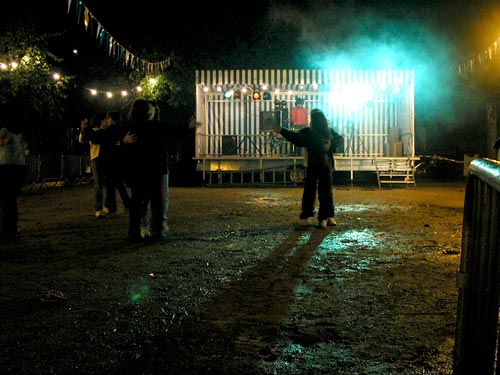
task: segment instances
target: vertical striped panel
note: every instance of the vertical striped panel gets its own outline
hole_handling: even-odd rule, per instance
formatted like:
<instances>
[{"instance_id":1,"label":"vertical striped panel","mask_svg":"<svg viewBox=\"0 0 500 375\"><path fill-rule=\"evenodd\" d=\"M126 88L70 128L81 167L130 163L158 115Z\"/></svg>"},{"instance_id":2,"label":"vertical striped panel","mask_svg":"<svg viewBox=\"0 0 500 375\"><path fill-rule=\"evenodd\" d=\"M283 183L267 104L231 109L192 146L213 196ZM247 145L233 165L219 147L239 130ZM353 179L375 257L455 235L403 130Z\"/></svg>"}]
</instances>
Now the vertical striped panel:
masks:
<instances>
[{"instance_id":1,"label":"vertical striped panel","mask_svg":"<svg viewBox=\"0 0 500 375\"><path fill-rule=\"evenodd\" d=\"M222 135L236 135L239 144L238 153L245 156L253 156L262 155L266 146L266 137L260 128L261 112L273 111L275 99L287 102L289 110L294 104L296 94L303 97L309 110L317 108L323 111L334 129L346 137L346 154L365 156L382 156L384 152L384 145L388 140L388 135L392 127L399 127L402 137L405 155L414 156L414 75L412 71L360 70L361 71L341 70L202 70L196 72L197 113L199 118L204 124L201 130L197 130L197 155L221 155ZM373 101L357 110L349 110L345 105L334 102L329 92L321 90L321 85L333 91L353 83L375 87L381 84L395 84L403 86L401 92L396 94L378 92L374 96ZM255 101L249 96L244 96L241 100L225 99L222 91L217 93L216 86L220 85L224 90L237 86L241 87L260 88L262 84L268 84L272 94L272 101ZM320 85L319 91L313 89L311 85L316 83ZM202 86L206 86L211 90L207 93L203 92ZM273 93L276 88L281 89L279 94ZM300 91L300 85L304 85L304 89ZM281 147L288 151L290 147ZM294 91L289 95L288 90Z\"/></svg>"}]
</instances>

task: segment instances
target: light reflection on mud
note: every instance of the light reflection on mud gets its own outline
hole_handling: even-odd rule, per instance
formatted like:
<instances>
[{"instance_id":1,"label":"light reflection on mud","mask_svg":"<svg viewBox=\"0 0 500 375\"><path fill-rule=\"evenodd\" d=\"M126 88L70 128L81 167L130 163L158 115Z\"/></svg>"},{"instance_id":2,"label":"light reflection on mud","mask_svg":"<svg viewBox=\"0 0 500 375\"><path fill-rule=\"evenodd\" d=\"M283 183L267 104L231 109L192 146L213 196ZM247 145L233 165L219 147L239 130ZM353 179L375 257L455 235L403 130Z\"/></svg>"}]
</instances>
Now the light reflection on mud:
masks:
<instances>
[{"instance_id":1,"label":"light reflection on mud","mask_svg":"<svg viewBox=\"0 0 500 375\"><path fill-rule=\"evenodd\" d=\"M326 237L318 248L309 267L320 272L326 277L330 274L334 273L337 280L348 275L358 272L371 269L379 263L384 264L388 260L401 256L402 254L391 247L383 233L375 232L367 228L359 230L350 230L343 232L333 232ZM364 256L358 256L361 252Z\"/></svg>"},{"instance_id":2,"label":"light reflection on mud","mask_svg":"<svg viewBox=\"0 0 500 375\"><path fill-rule=\"evenodd\" d=\"M377 240L373 231L367 228L360 230L351 230L340 233L335 232L326 237L319 248L319 254L325 254L331 252L339 252L349 250L356 250L362 248L375 248L381 246L381 242Z\"/></svg>"},{"instance_id":3,"label":"light reflection on mud","mask_svg":"<svg viewBox=\"0 0 500 375\"><path fill-rule=\"evenodd\" d=\"M359 204L355 204L351 205L343 205L339 207L336 207L337 212L338 211L347 212L359 212L369 210L373 208L373 207L369 205Z\"/></svg>"},{"instance_id":4,"label":"light reflection on mud","mask_svg":"<svg viewBox=\"0 0 500 375\"><path fill-rule=\"evenodd\" d=\"M346 212L360 212L365 211L372 210L376 208L377 210L386 209L392 209L403 210L407 211L413 208L409 206L383 205L378 205L372 204L374 205L364 204L355 204L351 205L343 205L336 207L336 211L348 213Z\"/></svg>"},{"instance_id":5,"label":"light reflection on mud","mask_svg":"<svg viewBox=\"0 0 500 375\"><path fill-rule=\"evenodd\" d=\"M246 203L255 204L262 206L274 207L277 206L288 206L297 204L297 202L292 200L286 199L282 197L260 196L262 197L252 198L252 200Z\"/></svg>"},{"instance_id":6,"label":"light reflection on mud","mask_svg":"<svg viewBox=\"0 0 500 375\"><path fill-rule=\"evenodd\" d=\"M298 246L303 245L309 241L311 237L312 234L310 233L304 233L304 235L300 237L297 243Z\"/></svg>"}]
</instances>

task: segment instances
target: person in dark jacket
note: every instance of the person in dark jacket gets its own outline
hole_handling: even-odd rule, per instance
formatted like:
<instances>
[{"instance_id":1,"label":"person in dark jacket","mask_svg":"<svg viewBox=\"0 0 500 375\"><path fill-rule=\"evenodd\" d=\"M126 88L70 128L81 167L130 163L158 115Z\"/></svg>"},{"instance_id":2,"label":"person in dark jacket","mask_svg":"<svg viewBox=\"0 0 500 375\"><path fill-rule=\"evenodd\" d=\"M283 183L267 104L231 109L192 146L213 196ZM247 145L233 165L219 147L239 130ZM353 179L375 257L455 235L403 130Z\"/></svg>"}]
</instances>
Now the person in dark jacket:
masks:
<instances>
[{"instance_id":1,"label":"person in dark jacket","mask_svg":"<svg viewBox=\"0 0 500 375\"><path fill-rule=\"evenodd\" d=\"M315 109L310 113L311 119L310 126L296 131L291 130L277 126L274 130L279 133L288 141L296 146L305 148L306 159L306 177L305 177L301 211L298 224L301 226L308 226L313 224L315 200L317 195L319 203L318 218L318 226L322 228L336 225L333 195L332 176L334 166L333 153L335 153L337 147L343 140L342 136L329 127L327 119L322 111Z\"/></svg>"},{"instance_id":2,"label":"person in dark jacket","mask_svg":"<svg viewBox=\"0 0 500 375\"><path fill-rule=\"evenodd\" d=\"M164 192L163 190L164 197L163 201L164 205L163 210L164 214L163 233L169 232L168 221L169 197L170 171L174 159L178 154L178 145L179 141L178 137L169 137L166 144L166 149L168 153L167 157L168 157L167 171L164 177ZM146 238L151 237L151 202L150 202L141 220L141 237ZM157 102L151 99L150 102L153 107L153 120L160 121L160 108Z\"/></svg>"},{"instance_id":3,"label":"person in dark jacket","mask_svg":"<svg viewBox=\"0 0 500 375\"><path fill-rule=\"evenodd\" d=\"M128 214L130 202L130 197L124 179L124 172L122 169L123 145L122 139L123 135L121 115L119 112L109 112L108 117L110 121L109 131L111 138L108 162L106 166L106 173L107 183L110 187L106 188L113 193L115 188L118 192L123 206L121 213ZM112 198L111 202L115 202L112 209L116 209L116 198Z\"/></svg>"},{"instance_id":4,"label":"person in dark jacket","mask_svg":"<svg viewBox=\"0 0 500 375\"><path fill-rule=\"evenodd\" d=\"M129 213L129 221L128 236L133 240L141 240L141 223L148 211L148 205L150 205L151 217L151 237L162 239L167 237L168 228L165 207L168 207L168 182L169 146L175 138L179 138L186 134L190 127L195 127L197 123L191 118L184 124L171 124L154 119L155 109L150 101L139 99L132 104L128 116L128 120L124 125L125 135L123 139L126 162L125 171L127 184L131 190L131 201Z\"/></svg>"},{"instance_id":5,"label":"person in dark jacket","mask_svg":"<svg viewBox=\"0 0 500 375\"><path fill-rule=\"evenodd\" d=\"M96 218L110 217L118 214L116 195L116 189L118 189L124 207L122 211L127 212L130 201L129 197L120 175L119 163L122 133L120 124L116 114L101 113L92 118L90 126L86 120L82 121L79 139L80 143L89 143L90 147L91 167L94 180L94 207ZM105 198L103 192L103 187L105 187Z\"/></svg>"},{"instance_id":6,"label":"person in dark jacket","mask_svg":"<svg viewBox=\"0 0 500 375\"><path fill-rule=\"evenodd\" d=\"M24 139L21 134L16 134L4 127L0 129L0 239L5 239L10 240L18 237L18 206L17 201L22 191L22 184L26 181L27 173L27 167L25 157L25 151L26 149Z\"/></svg>"}]
</instances>

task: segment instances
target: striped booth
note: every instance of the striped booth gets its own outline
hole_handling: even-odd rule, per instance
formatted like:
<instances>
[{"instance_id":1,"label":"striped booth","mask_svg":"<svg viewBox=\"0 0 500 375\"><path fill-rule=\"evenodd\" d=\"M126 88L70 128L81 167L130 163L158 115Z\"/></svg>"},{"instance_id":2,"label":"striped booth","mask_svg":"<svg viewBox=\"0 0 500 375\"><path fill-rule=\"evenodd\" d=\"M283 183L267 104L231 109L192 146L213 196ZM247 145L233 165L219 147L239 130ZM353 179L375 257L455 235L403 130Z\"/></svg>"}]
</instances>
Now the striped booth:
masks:
<instances>
[{"instance_id":1,"label":"striped booth","mask_svg":"<svg viewBox=\"0 0 500 375\"><path fill-rule=\"evenodd\" d=\"M265 171L296 169L302 162L302 158L295 153L291 144L271 130L276 124L291 128L290 113L298 97L302 99L309 114L312 109L320 109L325 113L333 129L344 136L344 145L335 158L337 170L358 171L377 171L378 160L384 160L383 165L388 165L387 160L408 160L410 169L417 159L415 155L414 108L414 72L409 70L197 70L196 75L196 94L197 118L203 125L197 129L195 145L198 167L203 173L218 174L218 183L222 174L254 171L262 178Z\"/></svg>"}]
</instances>

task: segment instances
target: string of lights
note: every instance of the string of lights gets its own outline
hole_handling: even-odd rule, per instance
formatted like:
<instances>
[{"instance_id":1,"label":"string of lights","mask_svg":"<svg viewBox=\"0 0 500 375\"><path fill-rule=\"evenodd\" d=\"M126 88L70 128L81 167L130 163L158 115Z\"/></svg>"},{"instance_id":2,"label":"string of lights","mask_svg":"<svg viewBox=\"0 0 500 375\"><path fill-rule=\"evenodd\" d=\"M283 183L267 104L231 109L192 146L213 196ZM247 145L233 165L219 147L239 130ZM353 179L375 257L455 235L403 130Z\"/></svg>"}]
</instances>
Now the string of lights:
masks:
<instances>
[{"instance_id":1,"label":"string of lights","mask_svg":"<svg viewBox=\"0 0 500 375\"><path fill-rule=\"evenodd\" d=\"M130 91L128 90L114 90L116 91L108 90L100 90L93 88L84 88L84 90L87 90L91 96L97 96L104 95L106 98L111 99L117 96L123 98L127 97L130 93ZM133 91L139 92L143 89L139 86L132 90Z\"/></svg>"},{"instance_id":2,"label":"string of lights","mask_svg":"<svg viewBox=\"0 0 500 375\"><path fill-rule=\"evenodd\" d=\"M391 100L392 96L397 95L402 90L402 86L398 84L381 84L375 85L348 83L350 84L328 85L321 85L315 83L308 85L295 85L292 87L281 87L277 85L274 87L266 84L256 85L248 85L230 84L224 85L218 84L213 86L207 85L201 85L204 92L208 94L212 92L223 95L225 99L240 100L244 98L250 97L254 100L272 100L273 96L287 96L291 98L295 96L313 92L326 94L330 97L332 101L339 103L365 102L386 102Z\"/></svg>"},{"instance_id":3,"label":"string of lights","mask_svg":"<svg viewBox=\"0 0 500 375\"><path fill-rule=\"evenodd\" d=\"M111 99L117 96L123 98L127 97L131 93L140 93L142 90L142 86L137 86L131 89L125 89L121 88L117 89L99 89L87 87L83 87L83 90L86 90L92 96L98 97L99 96L103 96L109 99ZM25 64L14 61L8 62L0 62L0 72L11 73L15 72L17 70L22 70ZM61 81L62 77L60 73L54 71L49 74L49 76L53 81L57 82ZM149 78L149 84L154 85L155 83L155 78Z\"/></svg>"},{"instance_id":4,"label":"string of lights","mask_svg":"<svg viewBox=\"0 0 500 375\"><path fill-rule=\"evenodd\" d=\"M13 73L20 70L22 71L26 66L27 68L27 61L23 61L19 63L15 61L6 62L4 61L0 61L0 72L9 73ZM61 80L62 78L61 74L55 71L49 74L49 75L53 80L57 82Z\"/></svg>"}]
</instances>

